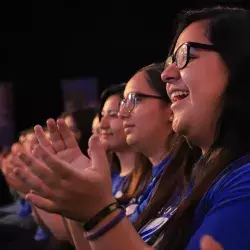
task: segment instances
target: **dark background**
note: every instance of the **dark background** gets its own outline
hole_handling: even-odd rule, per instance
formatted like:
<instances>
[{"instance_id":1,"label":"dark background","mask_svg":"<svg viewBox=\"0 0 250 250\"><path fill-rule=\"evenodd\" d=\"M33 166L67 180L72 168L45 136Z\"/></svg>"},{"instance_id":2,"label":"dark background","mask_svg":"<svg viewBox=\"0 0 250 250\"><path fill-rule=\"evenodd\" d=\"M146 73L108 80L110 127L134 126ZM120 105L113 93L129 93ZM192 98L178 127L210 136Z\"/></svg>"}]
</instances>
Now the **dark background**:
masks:
<instances>
[{"instance_id":1,"label":"dark background","mask_svg":"<svg viewBox=\"0 0 250 250\"><path fill-rule=\"evenodd\" d=\"M249 1L207 1L203 0L195 1L186 0L183 4L178 0L170 1L121 1L117 0L112 2L98 1L63 1L57 2L51 1L47 4L35 1L31 2L20 1L18 5L8 0L8 6L0 6L0 81L9 81L13 83L14 95L14 115L17 132L38 123L43 123L46 118L58 116L62 110L62 100L60 86L60 79L75 78L87 76L95 76L99 79L100 87L100 92L109 85L127 81L132 74L141 67L155 61L161 61L166 57L173 33L172 27L174 16L183 9L210 6L216 4L226 4L249 7Z\"/></svg>"}]
</instances>

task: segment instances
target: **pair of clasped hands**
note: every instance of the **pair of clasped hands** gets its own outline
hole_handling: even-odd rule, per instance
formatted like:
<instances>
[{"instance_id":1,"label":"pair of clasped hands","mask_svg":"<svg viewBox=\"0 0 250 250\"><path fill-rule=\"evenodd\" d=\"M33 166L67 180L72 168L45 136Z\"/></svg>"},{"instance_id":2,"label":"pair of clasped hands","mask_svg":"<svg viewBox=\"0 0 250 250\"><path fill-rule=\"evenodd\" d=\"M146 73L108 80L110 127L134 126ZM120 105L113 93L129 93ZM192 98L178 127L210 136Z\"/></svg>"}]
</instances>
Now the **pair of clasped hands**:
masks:
<instances>
[{"instance_id":1,"label":"pair of clasped hands","mask_svg":"<svg viewBox=\"0 0 250 250\"><path fill-rule=\"evenodd\" d=\"M110 169L108 160L106 156L106 147L99 139L98 135L93 135L89 141L89 145L88 156L85 156L81 151L76 140L63 119L54 120L50 118L47 122L49 134L49 140L41 126L37 125L34 129L38 143L30 153L22 151L18 151L18 147L12 151L12 157L8 164L13 171L14 176L30 188L25 194L25 199L29 201L35 206L40 208L48 212L60 214L73 220L82 222L89 219L109 204L116 201L112 194L112 187ZM201 240L201 249L206 250L219 250L224 249L209 236L204 236Z\"/></svg>"}]
</instances>

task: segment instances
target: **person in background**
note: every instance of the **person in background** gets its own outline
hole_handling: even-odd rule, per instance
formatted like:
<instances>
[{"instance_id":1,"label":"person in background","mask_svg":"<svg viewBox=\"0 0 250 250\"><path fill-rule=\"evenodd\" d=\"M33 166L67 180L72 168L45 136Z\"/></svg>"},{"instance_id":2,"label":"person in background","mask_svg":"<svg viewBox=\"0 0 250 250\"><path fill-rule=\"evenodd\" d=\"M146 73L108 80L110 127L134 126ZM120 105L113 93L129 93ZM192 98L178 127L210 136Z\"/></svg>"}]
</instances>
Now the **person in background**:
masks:
<instances>
[{"instance_id":1,"label":"person in background","mask_svg":"<svg viewBox=\"0 0 250 250\"><path fill-rule=\"evenodd\" d=\"M126 142L126 136L124 132L122 120L118 115L120 104L126 84L124 83L120 84L111 86L102 92L101 97L101 101L99 119L100 119L99 126L99 132L98 136L107 149L107 154L111 157L110 155L113 154L112 159L110 158L112 181L112 191L115 196L122 192L122 187L124 182L128 177L133 172L136 167L143 168L144 159L142 155L134 152Z\"/></svg>"},{"instance_id":2,"label":"person in background","mask_svg":"<svg viewBox=\"0 0 250 250\"><path fill-rule=\"evenodd\" d=\"M92 134L99 134L100 130L100 123L99 125L100 121L99 118L99 114L97 113L94 118L92 124Z\"/></svg>"},{"instance_id":3,"label":"person in background","mask_svg":"<svg viewBox=\"0 0 250 250\"><path fill-rule=\"evenodd\" d=\"M42 248L48 244L49 233L45 231L38 225L37 225L32 216L32 208L31 204L23 199L24 195L30 190L26 186L17 179L13 174L13 168L10 163L12 159L16 155L17 151L20 152L30 152L34 146L38 142L35 136L31 129L21 132L20 138L22 139L21 142L14 143L11 148L11 152L4 157L2 164L1 169L6 179L8 184L16 193L18 198L15 203L1 210L6 213L2 216L0 220L0 224L1 232L5 232L1 235L6 234L10 235L6 237L2 237L1 244L1 248L6 249L14 249L22 244L25 245L26 249Z\"/></svg>"},{"instance_id":4,"label":"person in background","mask_svg":"<svg viewBox=\"0 0 250 250\"><path fill-rule=\"evenodd\" d=\"M6 207L10 207L10 203L11 205L14 201L14 200L12 196L11 191L9 188L3 173L0 172L0 217L4 216L8 211L6 211ZM4 147L0 149L0 169L2 169L3 160L9 152L10 149L6 147Z\"/></svg>"},{"instance_id":5,"label":"person in background","mask_svg":"<svg viewBox=\"0 0 250 250\"><path fill-rule=\"evenodd\" d=\"M13 144L11 148L11 152L8 153L3 159L1 169L9 186L12 190L13 196L16 196L16 201L12 204L8 206L1 209L1 213L2 212L6 214L0 219L0 223L5 224L10 224L15 225L29 229L30 227L34 228L34 223L32 222L31 213L31 209L27 202L26 203L22 197L24 191L27 191L27 188L18 181L12 174L12 168L6 164L11 158L17 149L22 150L31 150L30 147L37 143L35 136L34 138L34 133L31 128L21 132L19 138L19 142Z\"/></svg>"},{"instance_id":6,"label":"person in background","mask_svg":"<svg viewBox=\"0 0 250 250\"><path fill-rule=\"evenodd\" d=\"M165 91L165 85L161 78L161 74L163 70L163 64L152 64L144 67L134 74L128 82L125 89L120 107L119 115L123 121L123 125L126 136L126 140L133 150L142 154L147 157L153 167L148 166L147 168L137 170L144 171L144 185L138 185L136 188L137 195L130 196L130 203L126 210L127 210L127 214L133 223L137 223L138 219L144 214L145 210L148 210L150 201L154 192L163 173L171 160L169 153L172 146L172 141L175 135L174 134L171 127L172 119L172 113L170 109L170 100ZM134 171L134 175L133 177L136 181L136 176L138 172Z\"/></svg>"},{"instance_id":7,"label":"person in background","mask_svg":"<svg viewBox=\"0 0 250 250\"><path fill-rule=\"evenodd\" d=\"M92 125L96 112L94 108L87 108L89 107L63 113L61 117L64 119L71 132L72 132L77 141L79 145L79 146L84 154L87 154L88 145L88 141L92 133Z\"/></svg>"}]
</instances>

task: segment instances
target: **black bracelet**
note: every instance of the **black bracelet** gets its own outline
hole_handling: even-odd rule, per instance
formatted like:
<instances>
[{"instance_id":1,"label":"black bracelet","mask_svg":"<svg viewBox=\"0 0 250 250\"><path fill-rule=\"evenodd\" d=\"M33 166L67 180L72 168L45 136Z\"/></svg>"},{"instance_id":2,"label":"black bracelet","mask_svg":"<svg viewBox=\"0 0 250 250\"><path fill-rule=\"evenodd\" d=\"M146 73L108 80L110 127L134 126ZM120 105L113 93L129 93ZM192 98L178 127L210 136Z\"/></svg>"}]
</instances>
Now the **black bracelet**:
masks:
<instances>
[{"instance_id":1,"label":"black bracelet","mask_svg":"<svg viewBox=\"0 0 250 250\"><path fill-rule=\"evenodd\" d=\"M101 221L110 214L117 209L121 207L117 202L115 202L110 204L99 212L92 218L86 222L81 224L83 228L85 231L89 231L91 230L101 222L99 221Z\"/></svg>"},{"instance_id":2,"label":"black bracelet","mask_svg":"<svg viewBox=\"0 0 250 250\"><path fill-rule=\"evenodd\" d=\"M125 208L122 208L119 214L114 218L107 224L101 228L96 232L92 234L91 234L87 232L85 234L86 239L90 241L93 241L97 239L105 234L115 227L125 216L126 218L126 212Z\"/></svg>"}]
</instances>

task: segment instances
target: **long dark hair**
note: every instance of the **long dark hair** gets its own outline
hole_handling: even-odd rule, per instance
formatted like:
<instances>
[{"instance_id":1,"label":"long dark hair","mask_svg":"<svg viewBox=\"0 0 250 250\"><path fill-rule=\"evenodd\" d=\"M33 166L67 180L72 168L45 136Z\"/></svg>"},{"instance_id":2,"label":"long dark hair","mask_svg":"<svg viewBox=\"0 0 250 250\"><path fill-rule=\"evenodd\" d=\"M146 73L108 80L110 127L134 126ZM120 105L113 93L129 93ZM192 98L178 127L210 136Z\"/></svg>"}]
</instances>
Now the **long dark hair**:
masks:
<instances>
[{"instance_id":1,"label":"long dark hair","mask_svg":"<svg viewBox=\"0 0 250 250\"><path fill-rule=\"evenodd\" d=\"M184 169L184 162L191 166L193 165L190 163L197 159L200 154L200 150L198 149L190 151L190 146L187 142L183 137L179 136L172 131L168 138L166 142L166 149L172 159L170 164L165 168L158 184L147 206L143 212L139 217L135 224L136 229L139 230L146 223L151 219L157 216L158 211L165 205L167 200L170 200L177 187L183 186L186 182L191 172L191 169ZM166 84L162 81L161 77L164 67L163 63L155 63L157 64L152 64L141 69L139 72L145 71L147 76L149 86L161 96L163 97L166 103L170 105L171 102L166 92ZM152 168L149 170L152 171Z\"/></svg>"},{"instance_id":2,"label":"long dark hair","mask_svg":"<svg viewBox=\"0 0 250 250\"><path fill-rule=\"evenodd\" d=\"M237 8L217 7L212 8L207 8L197 11L188 11L181 15L179 19L179 27L171 49L171 53L181 32L189 25L194 22L204 20L208 20L207 28L205 34L211 43L215 45L228 70L228 83L223 95L222 100L221 114L217 122L215 137L213 143L205 155L196 164L193 172L193 176L195 185L193 190L189 197L182 202L175 215L162 229L159 235L165 235L158 246L159 249L184 249L188 242L187 229L190 224L197 205L203 196L221 171L225 168L232 162L247 152L250 152L250 135L249 131L250 121L250 117L245 114L250 114L250 106L246 105L246 101L250 94L250 85L248 77L249 72L250 52L250 22L249 11Z\"/></svg>"}]
</instances>

